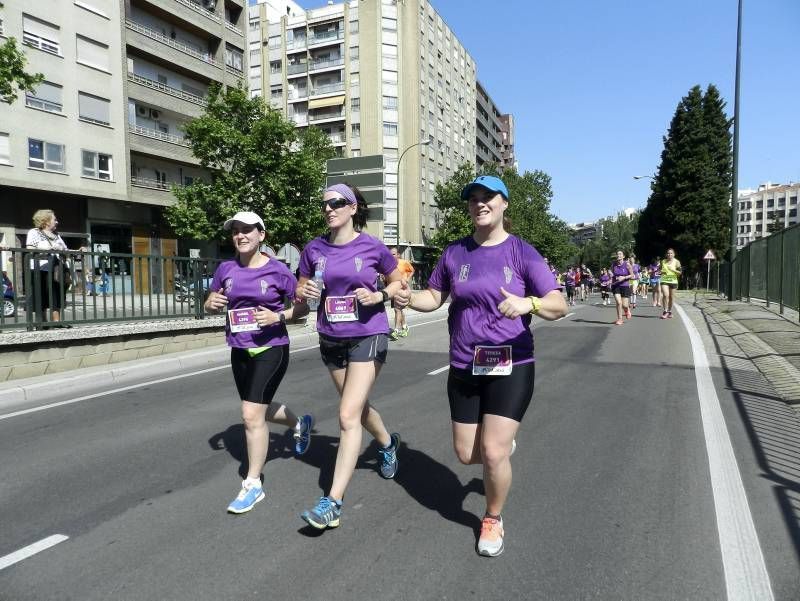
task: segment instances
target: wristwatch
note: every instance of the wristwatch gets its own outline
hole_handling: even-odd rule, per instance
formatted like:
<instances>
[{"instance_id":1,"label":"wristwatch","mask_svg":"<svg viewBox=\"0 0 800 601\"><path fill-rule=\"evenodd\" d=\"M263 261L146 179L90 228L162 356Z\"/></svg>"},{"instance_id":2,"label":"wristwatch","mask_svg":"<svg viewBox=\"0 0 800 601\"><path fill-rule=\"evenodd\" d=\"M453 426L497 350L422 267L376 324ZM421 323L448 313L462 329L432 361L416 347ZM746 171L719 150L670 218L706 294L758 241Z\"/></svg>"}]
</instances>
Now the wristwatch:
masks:
<instances>
[{"instance_id":1,"label":"wristwatch","mask_svg":"<svg viewBox=\"0 0 800 601\"><path fill-rule=\"evenodd\" d=\"M389 300L389 296L387 292L385 290L381 290L380 292L382 296L382 302L384 303L388 301Z\"/></svg>"}]
</instances>

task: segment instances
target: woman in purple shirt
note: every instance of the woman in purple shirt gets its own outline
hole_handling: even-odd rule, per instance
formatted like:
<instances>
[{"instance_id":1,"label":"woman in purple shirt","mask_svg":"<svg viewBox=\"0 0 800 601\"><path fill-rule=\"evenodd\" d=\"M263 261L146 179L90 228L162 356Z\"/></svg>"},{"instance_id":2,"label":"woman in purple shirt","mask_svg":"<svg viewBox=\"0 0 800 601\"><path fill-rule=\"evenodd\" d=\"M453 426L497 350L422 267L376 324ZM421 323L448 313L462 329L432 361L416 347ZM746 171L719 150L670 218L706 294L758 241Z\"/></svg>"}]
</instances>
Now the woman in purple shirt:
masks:
<instances>
[{"instance_id":1,"label":"woman in purple shirt","mask_svg":"<svg viewBox=\"0 0 800 601\"><path fill-rule=\"evenodd\" d=\"M623 325L623 315L628 319L632 318L629 304L631 292L630 281L634 277L632 268L629 262L625 258L625 253L621 250L617 250L616 258L610 269L611 279L611 290L616 303L617 316L616 325Z\"/></svg>"},{"instance_id":2,"label":"woman in purple shirt","mask_svg":"<svg viewBox=\"0 0 800 601\"><path fill-rule=\"evenodd\" d=\"M360 230L365 226L368 212L366 201L357 189L345 184L336 184L324 190L322 206L329 233L306 244L300 257L297 296L318 301L317 322L322 360L327 367L339 395L340 438L332 484L329 492L314 507L300 515L310 526L318 529L333 528L339 525L343 497L354 472L362 442L362 432L364 427L379 443L380 475L387 479L393 478L398 470L397 452L401 437L396 433L390 434L377 411L369 403L368 396L387 355L389 326L384 303L400 289L402 274L397 268L397 261L383 243ZM376 285L379 274L385 277L386 288L380 292ZM321 280L321 287L313 280Z\"/></svg>"},{"instance_id":3,"label":"woman in purple shirt","mask_svg":"<svg viewBox=\"0 0 800 601\"><path fill-rule=\"evenodd\" d=\"M501 513L510 489L512 474L510 459L517 431L532 397L534 380L533 337L530 328L533 313L551 321L566 315L567 307L556 281L542 257L535 248L508 232L504 219L509 200L506 185L496 176L480 176L463 189L462 198L467 201L474 228L473 235L455 242L445 249L429 280L427 290L412 294L404 285L395 298L397 304L425 312L436 310L449 298L450 366L448 386L454 446L457 457L463 464L482 464L487 504L477 548L480 555L495 556L502 554L504 533Z\"/></svg>"},{"instance_id":4,"label":"woman in purple shirt","mask_svg":"<svg viewBox=\"0 0 800 601\"><path fill-rule=\"evenodd\" d=\"M309 311L304 302L285 308L285 299L294 299L296 280L285 265L260 253L259 249L265 237L264 223L256 213L240 212L224 223L224 230L230 230L237 255L235 259L221 263L215 272L204 308L209 312L226 312L226 340L231 349L231 367L240 398L247 445L248 471L238 496L228 507L230 513L243 513L251 510L256 503L264 499L261 475L268 451L268 420L294 429L296 455L301 455L308 450L313 422L311 414L299 418L284 405L271 402L287 369L289 358L289 340L285 321L301 317Z\"/></svg>"}]
</instances>

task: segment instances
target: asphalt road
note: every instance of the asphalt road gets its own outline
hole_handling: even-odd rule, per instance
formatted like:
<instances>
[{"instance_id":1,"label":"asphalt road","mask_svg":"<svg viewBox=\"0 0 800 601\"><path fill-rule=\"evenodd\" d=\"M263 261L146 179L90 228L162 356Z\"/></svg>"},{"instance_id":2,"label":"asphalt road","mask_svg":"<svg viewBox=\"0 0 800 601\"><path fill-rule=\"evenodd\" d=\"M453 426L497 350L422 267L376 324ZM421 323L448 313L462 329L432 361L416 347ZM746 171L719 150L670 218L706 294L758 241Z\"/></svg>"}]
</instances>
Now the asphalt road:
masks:
<instances>
[{"instance_id":1,"label":"asphalt road","mask_svg":"<svg viewBox=\"0 0 800 601\"><path fill-rule=\"evenodd\" d=\"M334 389L315 349L296 351L277 397L298 412L314 412L318 424L308 455L294 459L290 434L274 425L265 472L266 499L244 516L231 516L224 510L238 490L246 458L235 388L226 367L0 421L0 559L57 533L69 539L0 570L0 600L267 600L590 599L726 599L726 582L690 342L681 319L659 320L657 309L640 307L630 322L614 328L611 308L581 304L566 320L536 324L537 375L535 396L518 436L512 493L505 510L506 552L496 560L477 556L474 549L484 504L480 467L460 465L452 454L445 386L448 371L428 375L447 365L446 323L440 320L414 326L410 337L391 345L389 359L370 398L391 430L401 432L400 471L393 482L377 476L375 444L368 439L347 495L341 528L320 534L305 527L298 514L313 504L330 482L338 434ZM762 479L741 425L730 426L755 521L776 599L791 599L798 583L791 528ZM718 373L714 374L727 420L738 419Z\"/></svg>"}]
</instances>

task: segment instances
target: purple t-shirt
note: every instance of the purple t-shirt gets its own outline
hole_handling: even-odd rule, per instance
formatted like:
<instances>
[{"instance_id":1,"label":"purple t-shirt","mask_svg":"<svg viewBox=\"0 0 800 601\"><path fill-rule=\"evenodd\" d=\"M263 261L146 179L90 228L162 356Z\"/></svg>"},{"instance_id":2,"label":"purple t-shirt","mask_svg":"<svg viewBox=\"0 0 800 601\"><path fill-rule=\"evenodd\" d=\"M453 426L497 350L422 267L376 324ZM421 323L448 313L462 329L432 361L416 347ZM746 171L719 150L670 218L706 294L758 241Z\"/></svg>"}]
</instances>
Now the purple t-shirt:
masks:
<instances>
[{"instance_id":1,"label":"purple t-shirt","mask_svg":"<svg viewBox=\"0 0 800 601\"><path fill-rule=\"evenodd\" d=\"M615 261L610 268L612 275L612 288L626 287L630 287L630 280L617 281L617 276L626 276L631 274L627 261L623 261L621 264Z\"/></svg>"},{"instance_id":2,"label":"purple t-shirt","mask_svg":"<svg viewBox=\"0 0 800 601\"><path fill-rule=\"evenodd\" d=\"M450 364L459 369L472 365L475 346L481 345L496 346L512 345L512 362L521 364L534 361L530 313L515 319L505 318L497 308L504 298L500 288L518 296L543 296L559 287L542 256L533 246L510 234L505 241L495 246L479 246L472 236L456 241L445 249L428 282L430 288L450 295L448 326L450 334Z\"/></svg>"},{"instance_id":3,"label":"purple t-shirt","mask_svg":"<svg viewBox=\"0 0 800 601\"><path fill-rule=\"evenodd\" d=\"M599 279L601 287L608 287L609 285L610 280L610 276L606 274L602 274Z\"/></svg>"},{"instance_id":4,"label":"purple t-shirt","mask_svg":"<svg viewBox=\"0 0 800 601\"><path fill-rule=\"evenodd\" d=\"M373 292L377 291L377 278L379 274L387 276L397 268L397 261L382 242L362 231L355 239L343 245L332 244L324 237L317 238L308 243L302 251L299 264L299 272L301 276L313 278L315 271L323 271L324 288L317 313L317 329L319 333L335 338L365 337L390 332L383 302L368 307L354 302L357 307L357 321L330 321L326 309L326 298L352 296L357 288L365 288Z\"/></svg>"},{"instance_id":5,"label":"purple t-shirt","mask_svg":"<svg viewBox=\"0 0 800 601\"><path fill-rule=\"evenodd\" d=\"M564 274L564 282L566 286L574 287L575 285L575 272L571 270Z\"/></svg>"},{"instance_id":6,"label":"purple t-shirt","mask_svg":"<svg viewBox=\"0 0 800 601\"><path fill-rule=\"evenodd\" d=\"M660 264L658 263L654 263L649 266L649 269L651 277L651 278L660 279L661 273Z\"/></svg>"},{"instance_id":7,"label":"purple t-shirt","mask_svg":"<svg viewBox=\"0 0 800 601\"><path fill-rule=\"evenodd\" d=\"M226 311L233 309L264 307L276 313L285 309L284 298L294 298L297 283L296 279L287 266L275 259L270 259L265 265L256 268L242 267L237 260L231 260L221 263L216 270L209 289L216 292L222 289L228 300ZM230 332L229 318L226 312L226 341L229 346L237 348L254 348L268 346L289 345L289 340L286 325L279 322L253 331Z\"/></svg>"},{"instance_id":8,"label":"purple t-shirt","mask_svg":"<svg viewBox=\"0 0 800 601\"><path fill-rule=\"evenodd\" d=\"M637 281L639 279L639 275L641 271L641 267L639 263L634 263L633 266L633 272L636 277Z\"/></svg>"}]
</instances>

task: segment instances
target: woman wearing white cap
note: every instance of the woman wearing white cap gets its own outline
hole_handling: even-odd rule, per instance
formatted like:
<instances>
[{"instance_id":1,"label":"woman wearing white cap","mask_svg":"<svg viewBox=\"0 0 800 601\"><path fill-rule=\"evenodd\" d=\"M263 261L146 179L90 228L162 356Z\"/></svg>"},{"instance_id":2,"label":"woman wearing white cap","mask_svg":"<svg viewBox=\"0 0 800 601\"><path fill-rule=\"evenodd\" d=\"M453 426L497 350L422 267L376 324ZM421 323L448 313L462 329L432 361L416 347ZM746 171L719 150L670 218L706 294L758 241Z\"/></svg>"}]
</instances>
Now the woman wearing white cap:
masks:
<instances>
[{"instance_id":1,"label":"woman wearing white cap","mask_svg":"<svg viewBox=\"0 0 800 601\"><path fill-rule=\"evenodd\" d=\"M392 479L398 470L397 453L401 437L396 433L390 434L377 411L369 403L368 396L387 354L389 326L384 303L400 288L402 276L397 267L397 261L382 242L362 231L367 219L367 205L359 190L343 183L330 186L324 191L322 206L329 233L306 244L300 259L298 296L308 299L319 299L317 318L321 355L339 394L340 438L332 484L328 493L320 498L316 506L300 515L310 526L318 529L333 528L339 525L344 493L354 472L361 446L364 427L375 438L379 446L380 473L383 478ZM377 291L377 275L384 275L387 285L383 291ZM311 280L312 276L323 284L324 289Z\"/></svg>"},{"instance_id":2,"label":"woman wearing white cap","mask_svg":"<svg viewBox=\"0 0 800 601\"><path fill-rule=\"evenodd\" d=\"M287 369L289 358L289 339L285 323L308 313L306 302L293 302L287 310L285 300L295 298L296 279L284 264L258 252L266 234L264 223L256 213L240 212L224 223L224 229L231 231L236 257L219 265L214 275L204 309L210 312L227 311L226 328L227 343L231 348L231 364L234 378L241 401L242 416L245 428L248 458L248 472L238 495L227 508L230 513L245 513L265 497L261 480L261 472L266 460L268 445L268 420L294 429L295 453L300 456L308 450L313 422L311 414L299 418L284 405L271 402Z\"/></svg>"}]
</instances>

